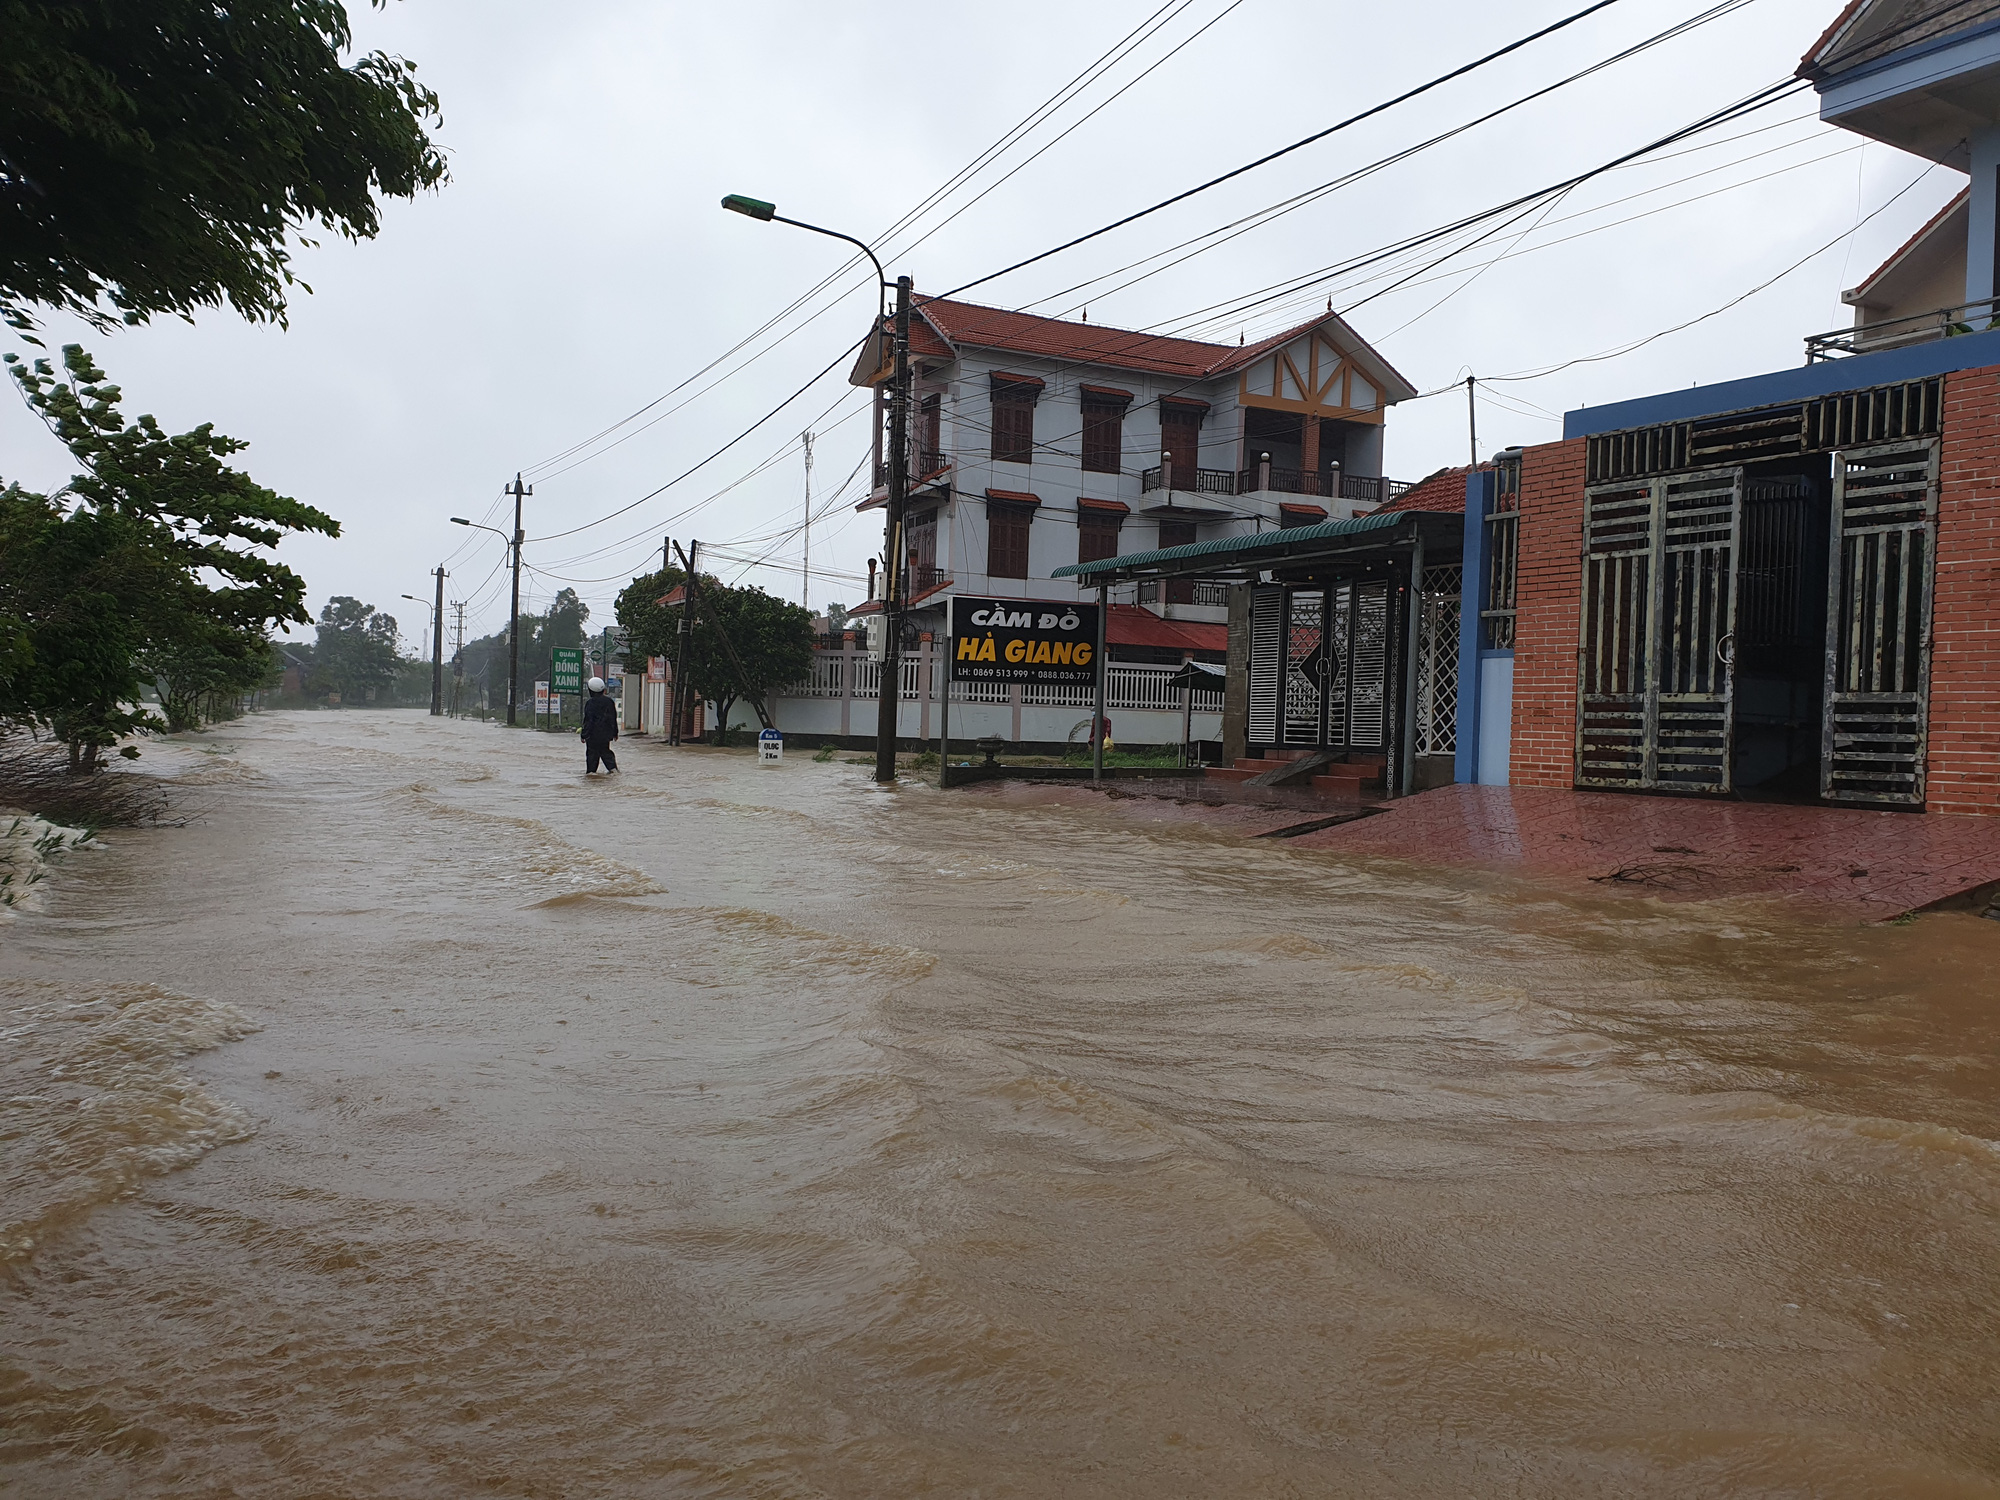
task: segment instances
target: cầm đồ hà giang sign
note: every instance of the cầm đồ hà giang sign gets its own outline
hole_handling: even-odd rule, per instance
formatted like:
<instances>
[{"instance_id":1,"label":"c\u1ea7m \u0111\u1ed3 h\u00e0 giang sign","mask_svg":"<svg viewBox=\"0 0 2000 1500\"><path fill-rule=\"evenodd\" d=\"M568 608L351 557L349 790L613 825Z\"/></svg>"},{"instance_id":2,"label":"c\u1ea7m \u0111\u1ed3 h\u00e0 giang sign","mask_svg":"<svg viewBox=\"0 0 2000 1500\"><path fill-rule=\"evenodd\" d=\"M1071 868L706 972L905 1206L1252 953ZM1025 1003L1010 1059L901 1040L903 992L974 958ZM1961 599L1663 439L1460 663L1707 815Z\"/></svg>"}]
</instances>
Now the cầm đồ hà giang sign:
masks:
<instances>
[{"instance_id":1,"label":"c\u1ea7m \u0111\u1ed3 h\u00e0 giang sign","mask_svg":"<svg viewBox=\"0 0 2000 1500\"><path fill-rule=\"evenodd\" d=\"M1082 686L1096 682L1098 606L1094 604L1051 604L1043 601L994 599L956 596L951 601L951 671L956 680Z\"/></svg>"}]
</instances>

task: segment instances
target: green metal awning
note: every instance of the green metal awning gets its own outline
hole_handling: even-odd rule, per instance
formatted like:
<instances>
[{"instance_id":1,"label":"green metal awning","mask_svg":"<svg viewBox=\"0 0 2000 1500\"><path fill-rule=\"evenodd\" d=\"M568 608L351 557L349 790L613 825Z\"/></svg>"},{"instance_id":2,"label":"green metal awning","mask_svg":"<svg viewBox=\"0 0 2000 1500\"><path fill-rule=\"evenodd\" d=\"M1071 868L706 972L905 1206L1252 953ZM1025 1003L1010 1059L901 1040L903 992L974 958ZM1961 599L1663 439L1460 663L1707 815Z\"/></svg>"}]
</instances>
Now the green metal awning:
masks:
<instances>
[{"instance_id":1,"label":"green metal awning","mask_svg":"<svg viewBox=\"0 0 2000 1500\"><path fill-rule=\"evenodd\" d=\"M1123 581L1141 577L1225 576L1302 566L1363 551L1379 551L1414 538L1421 530L1427 547L1445 547L1455 554L1462 544L1463 519L1458 515L1413 510L1376 513L1351 519L1202 541L1177 547L1120 555L1094 562L1062 566L1053 571L1052 578L1074 578L1084 585Z\"/></svg>"}]
</instances>

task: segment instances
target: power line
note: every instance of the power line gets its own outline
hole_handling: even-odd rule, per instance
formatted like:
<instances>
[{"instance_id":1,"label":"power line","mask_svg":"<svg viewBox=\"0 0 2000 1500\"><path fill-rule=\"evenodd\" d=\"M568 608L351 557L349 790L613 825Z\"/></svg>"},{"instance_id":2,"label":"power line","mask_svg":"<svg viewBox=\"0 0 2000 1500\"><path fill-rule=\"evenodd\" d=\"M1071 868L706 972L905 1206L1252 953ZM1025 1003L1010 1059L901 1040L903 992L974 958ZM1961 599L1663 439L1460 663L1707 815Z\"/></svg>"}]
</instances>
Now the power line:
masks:
<instances>
[{"instance_id":1,"label":"power line","mask_svg":"<svg viewBox=\"0 0 2000 1500\"><path fill-rule=\"evenodd\" d=\"M1196 196L1432 90L1570 26L1619 1L1597 0L1582 10L1418 86L1304 138L1161 201L1066 242L968 282L942 295L949 298L1051 257Z\"/></svg>"},{"instance_id":2,"label":"power line","mask_svg":"<svg viewBox=\"0 0 2000 1500\"><path fill-rule=\"evenodd\" d=\"M1047 100L1009 130L912 209L876 236L878 241L886 241L906 229L998 157L1056 110L1071 100L1188 8L1194 0L1169 0L1079 73ZM555 477L551 467L572 457L671 398L752 344L837 281L861 261L862 257L853 255L720 355L657 398L586 439L528 469L539 478ZM725 379L741 371L803 330L839 303L837 298L720 379ZM661 415L655 422L684 408L689 402L683 402ZM633 433L598 452L606 452L637 434ZM695 400L720 381L704 387L688 399ZM905 253L915 246L905 246L895 253ZM571 464L555 473L566 472L577 464Z\"/></svg>"},{"instance_id":3,"label":"power line","mask_svg":"<svg viewBox=\"0 0 2000 1500\"><path fill-rule=\"evenodd\" d=\"M1550 84L1520 96L1491 111L1349 172L1159 251L1060 291L1023 305L1033 307L1067 298L1139 267L1197 245L1190 253L1096 294L1106 298L1325 198L1329 195L1546 96L1747 6L1752 0L1725 0L1720 4Z\"/></svg>"}]
</instances>

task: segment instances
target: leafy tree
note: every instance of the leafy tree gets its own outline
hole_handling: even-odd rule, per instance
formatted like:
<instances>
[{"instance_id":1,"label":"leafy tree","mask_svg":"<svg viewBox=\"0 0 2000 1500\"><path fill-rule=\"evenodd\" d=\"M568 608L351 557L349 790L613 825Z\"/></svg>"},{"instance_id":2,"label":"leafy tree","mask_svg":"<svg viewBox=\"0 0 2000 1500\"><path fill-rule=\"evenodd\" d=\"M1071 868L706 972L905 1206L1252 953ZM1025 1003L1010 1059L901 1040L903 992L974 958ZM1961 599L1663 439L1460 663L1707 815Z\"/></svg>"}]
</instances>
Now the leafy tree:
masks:
<instances>
[{"instance_id":1,"label":"leafy tree","mask_svg":"<svg viewBox=\"0 0 2000 1500\"><path fill-rule=\"evenodd\" d=\"M629 632L631 657L641 660L655 656L673 657L679 629L679 608L662 605L659 601L685 582L685 574L679 569L668 569L634 578L617 597L613 613L619 625Z\"/></svg>"},{"instance_id":2,"label":"leafy tree","mask_svg":"<svg viewBox=\"0 0 2000 1500\"><path fill-rule=\"evenodd\" d=\"M136 730L161 727L160 721L138 705L143 679L136 657L144 642L148 596L171 582L171 569L150 546L144 525L120 511L78 507L67 512L56 501L10 484L0 495L0 582L22 626L0 694L0 720L13 727L45 728L68 747L73 770L94 770L101 752Z\"/></svg>"},{"instance_id":3,"label":"leafy tree","mask_svg":"<svg viewBox=\"0 0 2000 1500\"><path fill-rule=\"evenodd\" d=\"M415 80L415 64L376 51L343 66L352 42L345 5L329 0L0 0L0 309L18 328L28 325L20 304L37 303L108 323L107 306L130 322L227 303L250 320L283 322L292 276L288 236L312 224L351 239L372 238L379 229L379 196L408 198L445 180L446 164L425 129L441 119L438 97Z\"/></svg>"},{"instance_id":4,"label":"leafy tree","mask_svg":"<svg viewBox=\"0 0 2000 1500\"><path fill-rule=\"evenodd\" d=\"M339 693L343 699L364 700L370 689L383 690L395 681L401 668L398 625L395 618L351 596L333 596L320 613L311 684L314 691Z\"/></svg>"},{"instance_id":5,"label":"leafy tree","mask_svg":"<svg viewBox=\"0 0 2000 1500\"><path fill-rule=\"evenodd\" d=\"M133 731L160 723L137 705L142 684L158 675L206 682L186 702L224 690L234 671L247 676L272 623L308 623L302 578L266 554L286 535L300 530L338 536L339 525L322 512L274 493L222 462L246 446L206 426L171 437L148 415L129 425L118 408L122 396L81 348L68 346L60 378L44 359L29 367L4 356L27 399L84 469L58 496L43 497L10 485L0 500L0 613L21 623L0 697L0 720L47 729L69 746L74 767L91 771L101 751Z\"/></svg>"},{"instance_id":6,"label":"leafy tree","mask_svg":"<svg viewBox=\"0 0 2000 1500\"><path fill-rule=\"evenodd\" d=\"M687 681L704 698L716 701L718 739L737 700L748 699L768 721L768 697L777 689L801 679L810 673L813 635L810 611L752 587L732 588L704 575L696 584L695 620L687 646ZM658 601L685 580L677 569L636 579L618 596L618 622L630 631L633 656L677 655L680 605L664 606Z\"/></svg>"},{"instance_id":7,"label":"leafy tree","mask_svg":"<svg viewBox=\"0 0 2000 1500\"><path fill-rule=\"evenodd\" d=\"M309 531L337 537L340 525L322 511L270 491L222 461L248 447L206 425L169 437L150 414L129 425L118 407L123 394L79 345L63 348L65 379L57 377L45 358L25 367L12 352L3 357L30 404L86 470L67 489L93 510L121 512L152 529L155 543L192 578L213 572L226 586L209 590L208 607L221 618L246 627L274 622L312 623L304 608L305 581L290 568L262 554L289 533Z\"/></svg>"},{"instance_id":8,"label":"leafy tree","mask_svg":"<svg viewBox=\"0 0 2000 1500\"><path fill-rule=\"evenodd\" d=\"M233 715L235 699L263 684L272 674L272 642L263 630L228 626L196 607L181 610L164 623L140 655L139 667L155 681L169 732L196 729L204 722Z\"/></svg>"}]
</instances>

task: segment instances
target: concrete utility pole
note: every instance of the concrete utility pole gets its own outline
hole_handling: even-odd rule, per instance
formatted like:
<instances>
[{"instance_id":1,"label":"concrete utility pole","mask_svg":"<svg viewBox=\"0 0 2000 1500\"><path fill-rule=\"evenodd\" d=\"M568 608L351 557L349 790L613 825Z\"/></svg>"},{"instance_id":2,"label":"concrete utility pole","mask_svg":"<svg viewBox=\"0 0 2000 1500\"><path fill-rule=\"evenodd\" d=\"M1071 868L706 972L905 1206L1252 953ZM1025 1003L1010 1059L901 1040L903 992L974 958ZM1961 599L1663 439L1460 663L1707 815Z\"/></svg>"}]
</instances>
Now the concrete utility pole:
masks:
<instances>
[{"instance_id":1,"label":"concrete utility pole","mask_svg":"<svg viewBox=\"0 0 2000 1500\"><path fill-rule=\"evenodd\" d=\"M522 559L521 553L524 536L522 525L522 503L524 498L533 493L532 488L523 486L519 472L510 491L515 501L514 525L511 544L513 552L511 603L509 626L509 666L506 722L510 728L517 725L520 590Z\"/></svg>"},{"instance_id":2,"label":"concrete utility pole","mask_svg":"<svg viewBox=\"0 0 2000 1500\"><path fill-rule=\"evenodd\" d=\"M808 430L803 434L804 456L804 507L802 537L802 606L810 611L809 577L810 531L812 496L813 434Z\"/></svg>"},{"instance_id":3,"label":"concrete utility pole","mask_svg":"<svg viewBox=\"0 0 2000 1500\"><path fill-rule=\"evenodd\" d=\"M457 717L461 712L461 691L464 667L462 657L464 641L464 611L467 604L463 601L451 601L451 606L455 613L454 636L454 668L451 703L452 716Z\"/></svg>"},{"instance_id":4,"label":"concrete utility pole","mask_svg":"<svg viewBox=\"0 0 2000 1500\"><path fill-rule=\"evenodd\" d=\"M680 745L686 695L685 669L690 635L694 596L695 571L698 560L699 542L692 539L682 555L685 566L682 609L679 625L673 688L673 721L669 741L673 745Z\"/></svg>"},{"instance_id":5,"label":"concrete utility pole","mask_svg":"<svg viewBox=\"0 0 2000 1500\"><path fill-rule=\"evenodd\" d=\"M903 532L908 486L908 436L911 377L909 350L913 280L905 275L895 282L897 295L894 320L888 489L885 523L885 577L883 606L884 644L878 702L878 722L875 779L880 784L896 780L896 746L900 701L900 627L904 593Z\"/></svg>"},{"instance_id":6,"label":"concrete utility pole","mask_svg":"<svg viewBox=\"0 0 2000 1500\"><path fill-rule=\"evenodd\" d=\"M430 712L432 716L443 716L442 665L443 614L445 605L444 596L444 581L448 575L445 569L440 564L434 571L436 582L436 600L433 619L433 688Z\"/></svg>"},{"instance_id":7,"label":"concrete utility pole","mask_svg":"<svg viewBox=\"0 0 2000 1500\"><path fill-rule=\"evenodd\" d=\"M1470 462L1472 470L1476 472L1478 467L1478 444L1476 427L1475 376L1468 374L1467 379Z\"/></svg>"}]
</instances>

